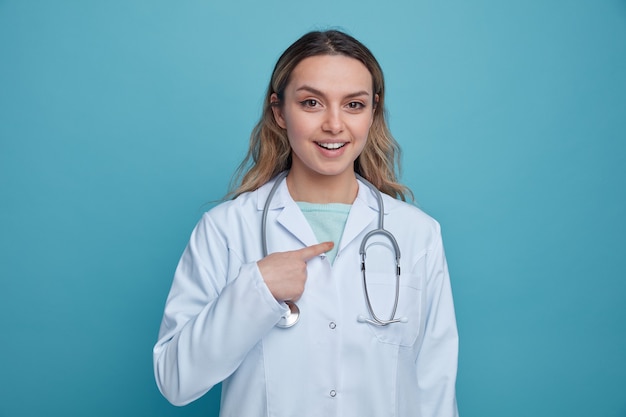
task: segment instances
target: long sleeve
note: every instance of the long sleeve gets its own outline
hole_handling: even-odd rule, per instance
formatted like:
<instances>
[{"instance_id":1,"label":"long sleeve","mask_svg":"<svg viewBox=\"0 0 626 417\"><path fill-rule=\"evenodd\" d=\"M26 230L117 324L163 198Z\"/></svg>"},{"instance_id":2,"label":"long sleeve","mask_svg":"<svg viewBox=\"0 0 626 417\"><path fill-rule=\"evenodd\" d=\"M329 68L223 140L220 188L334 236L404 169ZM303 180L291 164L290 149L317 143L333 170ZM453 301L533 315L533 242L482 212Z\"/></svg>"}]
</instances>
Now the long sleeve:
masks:
<instances>
[{"instance_id":1,"label":"long sleeve","mask_svg":"<svg viewBox=\"0 0 626 417\"><path fill-rule=\"evenodd\" d=\"M153 351L154 369L157 385L164 396L174 405L184 405L198 398L235 371L248 353L275 324L286 309L275 300L266 286L255 262L242 264L238 256L232 252L206 213L195 229L178 265L167 301L158 339Z\"/></svg>"},{"instance_id":2,"label":"long sleeve","mask_svg":"<svg viewBox=\"0 0 626 417\"><path fill-rule=\"evenodd\" d=\"M426 268L427 277L426 282L426 315L424 335L416 360L416 367L418 387L418 399L420 412L419 417L458 417L455 390L458 356L458 336L449 275L439 228L437 227L436 237L427 253Z\"/></svg>"}]
</instances>

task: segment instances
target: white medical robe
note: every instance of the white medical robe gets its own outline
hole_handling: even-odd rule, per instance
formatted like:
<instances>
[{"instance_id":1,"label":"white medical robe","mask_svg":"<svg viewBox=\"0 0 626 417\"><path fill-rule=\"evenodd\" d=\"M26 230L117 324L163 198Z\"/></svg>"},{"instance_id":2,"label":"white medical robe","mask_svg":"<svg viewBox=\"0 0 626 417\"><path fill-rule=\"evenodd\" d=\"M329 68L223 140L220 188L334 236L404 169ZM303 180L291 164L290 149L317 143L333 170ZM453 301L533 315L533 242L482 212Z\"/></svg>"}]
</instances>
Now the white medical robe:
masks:
<instances>
[{"instance_id":1,"label":"white medical robe","mask_svg":"<svg viewBox=\"0 0 626 417\"><path fill-rule=\"evenodd\" d=\"M396 316L407 321L379 327L357 320L359 316L369 317L363 290L359 248L364 235L377 227L379 210L375 196L362 182L350 212L334 264L322 255L308 261L306 289L298 302L301 312L300 320L294 327L283 329L275 326L288 307L274 299L263 280L256 263L262 257L261 238L262 210L273 181L259 189L217 206L205 214L196 227L178 265L167 301L158 340L154 348L154 370L157 383L164 396L175 405L184 405L200 397L217 384L223 382L220 416L341 417L358 416L457 417L455 392L458 346L458 338L450 282L438 223L416 207L384 195L385 226L395 237L401 250L401 288ZM269 252L289 251L318 243L312 230L282 181L272 201L268 216L267 239ZM375 314L387 320L394 301L395 287L395 260L386 240L376 237L370 242L366 260L368 288Z\"/></svg>"}]
</instances>

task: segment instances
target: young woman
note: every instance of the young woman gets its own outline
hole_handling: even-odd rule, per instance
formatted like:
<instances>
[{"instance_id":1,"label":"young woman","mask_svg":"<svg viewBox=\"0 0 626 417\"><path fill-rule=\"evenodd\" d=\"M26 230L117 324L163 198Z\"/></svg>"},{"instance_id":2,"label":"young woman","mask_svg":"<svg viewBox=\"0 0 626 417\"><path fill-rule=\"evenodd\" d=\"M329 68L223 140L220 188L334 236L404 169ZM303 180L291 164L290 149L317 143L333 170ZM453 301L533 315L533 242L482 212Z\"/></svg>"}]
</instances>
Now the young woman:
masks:
<instances>
[{"instance_id":1,"label":"young woman","mask_svg":"<svg viewBox=\"0 0 626 417\"><path fill-rule=\"evenodd\" d=\"M414 206L401 201L409 191L395 180L399 148L387 128L384 105L385 91L382 71L370 51L356 39L339 31L309 32L289 47L278 60L269 85L262 118L252 133L250 150L239 171L240 182L231 199L206 213L197 225L175 273L154 354L155 377L162 394L175 405L184 405L202 396L215 385L222 382L221 416L417 416L450 417L458 415L455 397L458 342L450 282L438 223Z\"/></svg>"}]
</instances>

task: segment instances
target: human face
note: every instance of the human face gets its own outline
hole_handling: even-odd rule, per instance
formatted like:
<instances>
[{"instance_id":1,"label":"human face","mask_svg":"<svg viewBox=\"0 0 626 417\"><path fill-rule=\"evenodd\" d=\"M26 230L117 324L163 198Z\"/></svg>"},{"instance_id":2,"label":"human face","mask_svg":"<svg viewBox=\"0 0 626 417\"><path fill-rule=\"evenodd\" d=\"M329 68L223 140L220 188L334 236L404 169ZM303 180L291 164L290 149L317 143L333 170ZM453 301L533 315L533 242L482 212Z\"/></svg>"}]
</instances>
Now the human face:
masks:
<instances>
[{"instance_id":1,"label":"human face","mask_svg":"<svg viewBox=\"0 0 626 417\"><path fill-rule=\"evenodd\" d=\"M285 90L282 102L273 107L274 116L278 125L286 130L292 153L291 174L315 178L322 176L354 176L354 163L366 144L369 130L372 123L377 97L373 95L372 77L367 68L358 60L342 55L320 55L303 59L293 70ZM278 98L275 93L271 99L278 103Z\"/></svg>"}]
</instances>

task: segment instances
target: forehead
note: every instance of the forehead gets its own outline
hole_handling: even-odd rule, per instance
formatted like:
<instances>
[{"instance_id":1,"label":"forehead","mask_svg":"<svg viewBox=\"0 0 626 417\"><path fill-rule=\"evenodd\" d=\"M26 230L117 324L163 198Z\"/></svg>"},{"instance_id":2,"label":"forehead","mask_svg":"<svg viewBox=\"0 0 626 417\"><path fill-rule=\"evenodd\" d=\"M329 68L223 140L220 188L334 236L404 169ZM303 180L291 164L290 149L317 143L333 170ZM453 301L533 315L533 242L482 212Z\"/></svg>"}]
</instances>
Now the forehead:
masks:
<instances>
[{"instance_id":1,"label":"forehead","mask_svg":"<svg viewBox=\"0 0 626 417\"><path fill-rule=\"evenodd\" d=\"M364 64L360 60L342 55L320 55L306 58L299 62L294 69L291 74L287 89L292 89L296 90L303 86L311 87L322 91L351 93L355 91L366 91L371 94L373 87L372 75Z\"/></svg>"}]
</instances>

